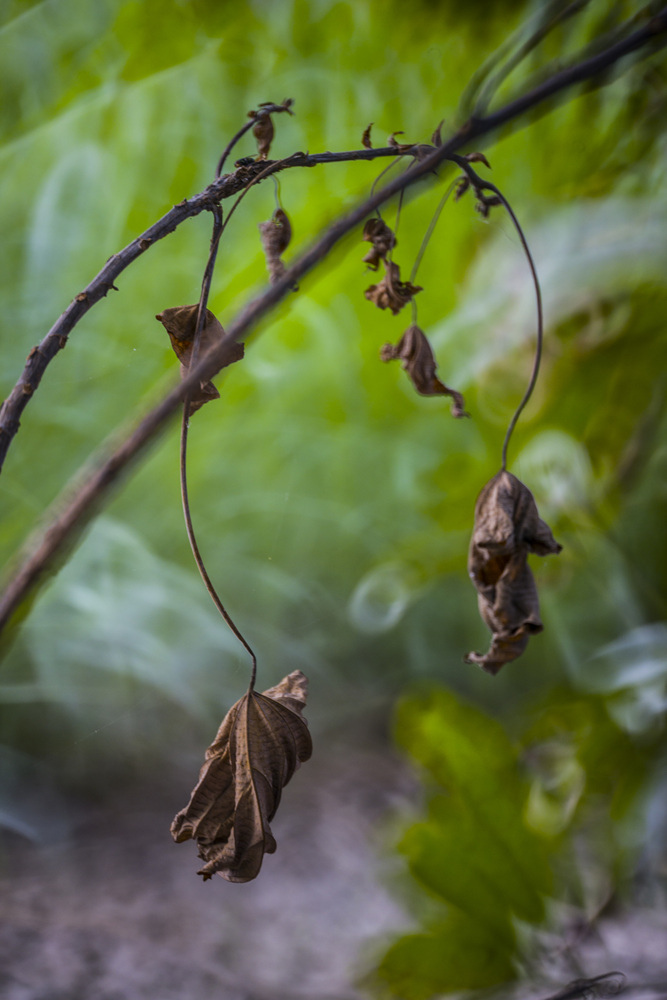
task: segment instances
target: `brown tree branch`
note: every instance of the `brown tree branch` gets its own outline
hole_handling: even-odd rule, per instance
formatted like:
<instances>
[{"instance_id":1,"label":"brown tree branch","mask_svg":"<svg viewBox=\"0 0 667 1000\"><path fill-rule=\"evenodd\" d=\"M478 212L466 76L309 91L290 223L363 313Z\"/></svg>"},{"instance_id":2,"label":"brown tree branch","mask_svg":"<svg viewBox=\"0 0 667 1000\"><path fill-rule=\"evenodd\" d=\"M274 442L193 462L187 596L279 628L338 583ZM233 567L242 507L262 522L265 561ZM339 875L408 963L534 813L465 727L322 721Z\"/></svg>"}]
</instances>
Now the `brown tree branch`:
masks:
<instances>
[{"instance_id":1,"label":"brown tree branch","mask_svg":"<svg viewBox=\"0 0 667 1000\"><path fill-rule=\"evenodd\" d=\"M22 413L36 390L49 363L66 344L69 334L86 312L115 287L115 281L125 268L153 245L172 232L187 219L192 218L219 202L239 193L262 172L266 175L295 166L310 167L331 163L423 154L429 147L416 145L410 150L397 151L394 147L313 154L295 154L286 161L258 161L250 166L241 166L232 173L218 178L202 192L178 204L157 222L110 259L94 279L79 293L40 343L31 350L21 376L0 409L0 471L12 440L18 431ZM645 24L605 50L566 68L485 118L469 118L446 148L450 152L459 152L475 139L487 136L575 85L599 77L625 57L639 50L665 44L667 31L667 6ZM252 125L252 120L239 131L227 148L219 164L224 163L224 156L233 145ZM434 160L431 169L447 156L443 155Z\"/></svg>"},{"instance_id":2,"label":"brown tree branch","mask_svg":"<svg viewBox=\"0 0 667 1000\"><path fill-rule=\"evenodd\" d=\"M667 6L655 18L612 47L563 71L485 118L471 119L440 148L421 145L397 152L394 147L338 153L296 154L287 161L259 161L218 179L200 194L176 206L159 221L114 257L69 307L30 356L25 371L0 412L0 464L18 427L20 416L52 357L65 345L68 334L87 310L113 287L114 279L138 256L185 221L246 187L260 173L275 165L275 169L402 155L415 156L414 166L331 225L317 241L296 260L281 279L247 304L227 329L226 337L189 370L188 376L165 397L112 453L96 460L79 488L69 491L67 502L58 504L54 516L9 583L0 600L0 630L6 625L21 602L87 523L111 488L165 426L183 399L202 380L210 380L229 360L233 343L243 338L292 288L295 282L316 266L343 237L390 197L429 176L450 156L576 84L594 79L626 56L659 40L663 45L667 31Z\"/></svg>"}]
</instances>

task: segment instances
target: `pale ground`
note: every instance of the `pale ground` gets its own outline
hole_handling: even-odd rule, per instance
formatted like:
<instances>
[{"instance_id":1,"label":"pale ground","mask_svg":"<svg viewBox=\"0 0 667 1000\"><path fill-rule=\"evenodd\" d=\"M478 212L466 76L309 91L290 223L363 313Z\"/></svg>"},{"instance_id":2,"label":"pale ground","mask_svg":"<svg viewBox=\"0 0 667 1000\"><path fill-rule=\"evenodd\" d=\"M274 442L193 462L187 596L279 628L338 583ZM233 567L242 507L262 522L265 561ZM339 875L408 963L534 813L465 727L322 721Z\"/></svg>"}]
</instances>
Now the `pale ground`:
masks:
<instances>
[{"instance_id":1,"label":"pale ground","mask_svg":"<svg viewBox=\"0 0 667 1000\"><path fill-rule=\"evenodd\" d=\"M5 839L6 854L0 877L0 996L5 1000L200 1000L214 996L230 1000L280 1000L284 998L351 998L358 995L353 983L365 966L359 952L366 942L382 941L387 932L406 926L405 914L382 881L378 847L382 836L382 817L406 806L415 784L405 767L389 754L369 751L352 757L332 753L330 761L317 757L302 767L287 788L272 827L279 845L276 854L266 857L257 881L235 886L218 877L205 883L195 874L200 865L193 842L174 845L168 827L197 773L183 775L179 789L153 788L85 815L73 837L53 847L39 848L16 837Z\"/></svg>"},{"instance_id":2,"label":"pale ground","mask_svg":"<svg viewBox=\"0 0 667 1000\"><path fill-rule=\"evenodd\" d=\"M197 769L166 770L152 786L115 796L102 807L84 807L71 837L45 849L13 835L4 836L0 888L0 997L4 1000L295 1000L358 1000L360 978L391 933L411 926L400 900L399 864L387 849L399 816L418 800L419 792L408 767L391 752L377 747L358 751L329 747L304 766L286 789L273 827L278 843L278 853L267 858L256 882L234 886L217 877L205 884L195 873L199 865L193 843L173 844L168 832L173 813L183 806ZM613 912L580 943L578 962L562 955L563 940L547 942L542 970L550 976L512 993L523 1000L546 997L580 976L595 976L617 968L627 976L628 996L650 1000L667 995L667 917L653 894L651 902L627 916ZM637 989L652 982L658 989Z\"/></svg>"}]
</instances>

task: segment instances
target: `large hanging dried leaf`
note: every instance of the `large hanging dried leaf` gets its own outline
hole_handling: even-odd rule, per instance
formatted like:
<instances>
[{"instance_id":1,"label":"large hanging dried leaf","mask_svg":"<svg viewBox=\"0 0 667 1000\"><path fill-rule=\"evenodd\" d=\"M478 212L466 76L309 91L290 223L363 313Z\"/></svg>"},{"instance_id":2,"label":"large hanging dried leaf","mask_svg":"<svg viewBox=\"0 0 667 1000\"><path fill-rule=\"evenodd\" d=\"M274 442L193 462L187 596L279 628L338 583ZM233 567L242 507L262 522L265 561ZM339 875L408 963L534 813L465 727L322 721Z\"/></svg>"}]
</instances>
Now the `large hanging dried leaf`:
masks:
<instances>
[{"instance_id":1,"label":"large hanging dried leaf","mask_svg":"<svg viewBox=\"0 0 667 1000\"><path fill-rule=\"evenodd\" d=\"M475 524L469 551L468 571L477 592L480 615L493 634L491 647L485 655L473 652L466 657L467 662L475 663L491 674L496 674L504 664L517 658L526 648L529 636L542 631L537 590L527 559L529 552L544 555L560 552L562 547L555 541L548 525L540 519L535 501L530 491L511 473L502 470L485 485L478 498L475 510Z\"/></svg>"},{"instance_id":2,"label":"large hanging dried leaf","mask_svg":"<svg viewBox=\"0 0 667 1000\"><path fill-rule=\"evenodd\" d=\"M181 362L181 377L184 378L188 373L192 357L193 343L196 331L198 304L168 308L156 315L167 331L174 351ZM224 335L224 329L211 311L206 309L205 321L201 332L197 356L200 361L208 349L219 343ZM190 412L194 413L208 401L219 398L219 392L211 381L201 381L198 389L190 395ZM233 344L229 359L223 367L243 358L244 354L243 344Z\"/></svg>"},{"instance_id":3,"label":"large hanging dried leaf","mask_svg":"<svg viewBox=\"0 0 667 1000\"><path fill-rule=\"evenodd\" d=\"M299 671L294 671L274 687L261 694L251 690L231 708L222 723L214 741L206 752L205 761L187 807L176 815L170 830L175 841L196 840L200 858L206 862L198 873L206 880L217 873L230 882L246 882L255 878L260 870L264 854L275 852L276 846L269 824L276 812L283 789L299 765L311 757L312 744L306 721L302 716L307 694L307 678Z\"/></svg>"},{"instance_id":4,"label":"large hanging dried leaf","mask_svg":"<svg viewBox=\"0 0 667 1000\"><path fill-rule=\"evenodd\" d=\"M381 350L380 358L385 362L396 359L401 360L403 369L407 372L418 393L429 396L434 395L447 395L453 397L452 413L456 418L467 416L463 396L440 381L435 374L437 366L431 345L422 330L416 325L411 325L404 333L397 345L385 344Z\"/></svg>"},{"instance_id":5,"label":"large hanging dried leaf","mask_svg":"<svg viewBox=\"0 0 667 1000\"><path fill-rule=\"evenodd\" d=\"M362 239L372 243L372 247L363 259L363 262L368 264L370 269L377 270L381 260L385 261L389 252L393 249L397 242L395 235L388 225L381 219L376 216L366 221L363 231Z\"/></svg>"},{"instance_id":6,"label":"large hanging dried leaf","mask_svg":"<svg viewBox=\"0 0 667 1000\"><path fill-rule=\"evenodd\" d=\"M271 283L277 282L284 274L286 269L281 256L287 248L291 239L292 233L291 225L286 212L279 207L273 214L271 219L259 224L260 235Z\"/></svg>"},{"instance_id":7,"label":"large hanging dried leaf","mask_svg":"<svg viewBox=\"0 0 667 1000\"><path fill-rule=\"evenodd\" d=\"M366 298L375 304L381 309L390 309L395 316L422 288L400 280L400 267L391 261L384 260L385 276L378 284L370 286L364 293Z\"/></svg>"}]
</instances>

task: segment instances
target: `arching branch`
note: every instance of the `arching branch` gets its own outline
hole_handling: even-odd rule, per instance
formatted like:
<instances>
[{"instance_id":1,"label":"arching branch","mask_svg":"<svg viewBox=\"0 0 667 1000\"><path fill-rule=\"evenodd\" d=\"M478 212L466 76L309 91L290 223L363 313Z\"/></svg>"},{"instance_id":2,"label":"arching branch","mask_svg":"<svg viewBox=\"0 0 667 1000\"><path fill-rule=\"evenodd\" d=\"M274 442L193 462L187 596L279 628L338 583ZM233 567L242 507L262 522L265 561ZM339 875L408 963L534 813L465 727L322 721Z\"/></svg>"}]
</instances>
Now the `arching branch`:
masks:
<instances>
[{"instance_id":1,"label":"arching branch","mask_svg":"<svg viewBox=\"0 0 667 1000\"><path fill-rule=\"evenodd\" d=\"M296 154L284 161L262 161L238 167L233 173L220 177L200 194L179 204L109 261L88 286L80 293L29 357L24 372L0 410L0 468L19 425L20 417L52 358L65 346L69 333L88 310L114 287L115 280L131 262L187 219L240 192L259 175L290 168L404 155L414 157L414 166L339 218L294 262L283 277L247 304L227 329L226 336L190 370L186 378L138 423L130 435L113 451L95 460L84 476L75 477L79 487L68 490L68 499L57 503L55 513L39 539L34 543L0 599L0 631L7 623L19 605L99 507L109 492L168 422L184 398L200 381L212 378L229 360L234 343L244 338L293 287L295 283L325 258L337 242L391 197L433 174L437 167L474 142L488 136L579 83L595 80L630 53L665 43L667 32L667 7L656 16L607 49L564 70L484 118L471 118L439 148L425 145L397 148L364 149L338 153Z\"/></svg>"}]
</instances>

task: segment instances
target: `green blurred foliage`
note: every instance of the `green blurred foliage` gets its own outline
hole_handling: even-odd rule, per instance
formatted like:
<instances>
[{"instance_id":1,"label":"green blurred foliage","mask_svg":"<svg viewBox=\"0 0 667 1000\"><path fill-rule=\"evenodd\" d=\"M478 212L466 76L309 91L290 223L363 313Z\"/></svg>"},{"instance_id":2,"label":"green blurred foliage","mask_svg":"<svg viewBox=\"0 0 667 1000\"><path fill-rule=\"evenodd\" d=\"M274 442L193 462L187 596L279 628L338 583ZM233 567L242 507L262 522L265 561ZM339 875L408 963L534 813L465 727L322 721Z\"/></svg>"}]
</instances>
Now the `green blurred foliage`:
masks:
<instances>
[{"instance_id":1,"label":"green blurred foliage","mask_svg":"<svg viewBox=\"0 0 667 1000\"><path fill-rule=\"evenodd\" d=\"M511 445L510 466L528 484L565 550L535 566L546 630L495 680L462 664L463 654L488 642L464 568L475 495L497 468L505 426L525 386L534 348L534 308L525 259L508 219L496 211L485 223L467 198L447 206L420 269L419 321L435 347L443 380L464 392L471 421L453 421L446 399L417 397L399 366L378 363L381 344L399 338L408 320L378 312L365 299L364 243L350 235L250 339L246 359L219 379L223 398L192 418L188 475L194 519L208 568L233 616L258 652L262 687L298 667L312 679L310 717L321 738L342 727L386 730L389 705L414 680L447 685L401 703L397 739L426 771L433 796L427 817L406 831L400 846L414 875L444 907L391 949L381 968L390 990L416 1000L440 989L484 986L512 977L520 950L515 921L539 926L552 892L592 907L584 882L566 861L568 836L586 834L621 887L641 854L657 860L660 822L651 806L664 791L665 619L665 308L667 304L666 81L664 57L658 55L502 135L485 150L528 235L543 285L547 331L541 380ZM544 4L374 3L331 0L250 3L50 0L34 3L0 3L0 287L4 394L10 389L30 349L105 261L175 204L208 184L221 151L259 101L295 98L295 118L279 117L273 152L356 148L369 121L378 146L393 130L426 142L439 120L454 128L459 99L472 74L514 30L540 18ZM247 683L246 663L196 578L181 519L175 425L157 443L38 599L4 659L0 684L6 823L39 840L48 819L10 793L17 775L34 772L35 787L91 789L102 770L110 782L144 774L147 762L172 755L174 725L204 740ZM26 539L76 470L119 426L125 429L175 382L175 361L156 312L197 300L211 223L203 216L186 223L121 275L118 289L84 317L28 407L1 477L0 551L9 571ZM368 189L380 168L369 162L282 174L279 193L295 231L287 260ZM257 230L276 205L271 181L245 199L222 243L210 304L224 325L266 279ZM593 0L529 55L500 87L498 101L543 65L595 39L640 5ZM405 201L395 259L409 269L450 171ZM233 156L254 153L247 134Z\"/></svg>"}]
</instances>

